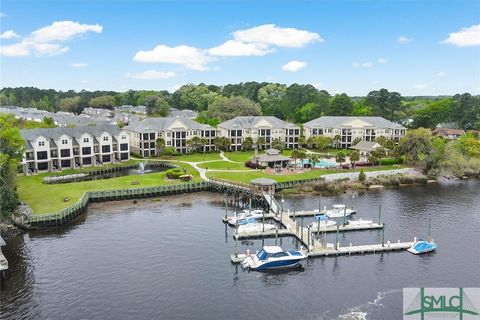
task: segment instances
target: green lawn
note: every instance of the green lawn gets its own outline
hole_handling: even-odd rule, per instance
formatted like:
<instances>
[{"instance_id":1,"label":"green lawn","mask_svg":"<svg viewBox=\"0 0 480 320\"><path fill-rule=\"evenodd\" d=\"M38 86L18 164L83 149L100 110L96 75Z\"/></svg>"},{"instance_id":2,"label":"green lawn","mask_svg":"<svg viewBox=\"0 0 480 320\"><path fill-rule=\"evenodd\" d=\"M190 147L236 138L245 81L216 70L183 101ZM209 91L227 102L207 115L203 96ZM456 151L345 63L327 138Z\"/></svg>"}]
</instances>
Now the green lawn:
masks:
<instances>
[{"instance_id":1,"label":"green lawn","mask_svg":"<svg viewBox=\"0 0 480 320\"><path fill-rule=\"evenodd\" d=\"M175 162L175 160L181 161L192 162L198 162L214 160L222 160L222 159L219 154L220 153L205 153L205 155L202 153L196 153L192 154L175 156L163 156L158 159L164 159L169 160L173 162Z\"/></svg>"},{"instance_id":2,"label":"green lawn","mask_svg":"<svg viewBox=\"0 0 480 320\"><path fill-rule=\"evenodd\" d=\"M26 202L32 209L34 214L53 213L65 208L79 200L86 191L94 191L118 189L135 188L168 184L182 183L180 180L172 181L165 180L165 172L160 172L143 175L125 176L116 178L82 182L59 184L42 184L42 178L49 174L41 174L34 176L17 176L17 184L20 200ZM186 169L188 173L194 176L194 181L201 181L197 171L187 164L180 164L180 166ZM139 181L139 185L132 185L131 181ZM62 201L66 197L71 199L67 202Z\"/></svg>"},{"instance_id":3,"label":"green lawn","mask_svg":"<svg viewBox=\"0 0 480 320\"><path fill-rule=\"evenodd\" d=\"M252 170L247 167L246 168L243 162L239 163L234 163L226 161L214 161L216 162L212 162L202 163L198 165L198 166L202 168L214 169L225 170Z\"/></svg>"},{"instance_id":4,"label":"green lawn","mask_svg":"<svg viewBox=\"0 0 480 320\"><path fill-rule=\"evenodd\" d=\"M353 170L331 170L325 169L311 170L304 173L295 174L287 175L280 175L266 174L260 171L242 172L207 172L207 176L210 178L215 178L219 179L228 180L235 182L249 183L253 179L264 177L273 179L279 182L289 181L293 180L306 179L316 178L321 176L327 174L342 172L360 172L361 168ZM406 166L392 165L387 166L379 166L364 168L362 169L366 172L370 171L387 170L398 169Z\"/></svg>"},{"instance_id":5,"label":"green lawn","mask_svg":"<svg viewBox=\"0 0 480 320\"><path fill-rule=\"evenodd\" d=\"M240 162L245 162L251 160L254 155L254 151L235 151L231 152L225 152L224 155L229 159L233 161ZM292 150L284 150L283 149L282 154L286 156L291 156ZM263 154L265 152L263 151L258 151L259 155Z\"/></svg>"}]
</instances>

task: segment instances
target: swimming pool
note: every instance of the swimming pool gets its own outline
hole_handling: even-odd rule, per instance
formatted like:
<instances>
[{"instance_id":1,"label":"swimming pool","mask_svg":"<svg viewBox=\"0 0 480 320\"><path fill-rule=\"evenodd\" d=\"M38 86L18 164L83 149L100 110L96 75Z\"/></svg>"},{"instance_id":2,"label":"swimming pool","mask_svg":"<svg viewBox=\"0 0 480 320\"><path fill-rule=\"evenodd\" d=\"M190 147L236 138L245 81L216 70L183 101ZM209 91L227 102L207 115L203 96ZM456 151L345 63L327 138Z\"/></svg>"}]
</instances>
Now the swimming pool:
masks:
<instances>
[{"instance_id":1,"label":"swimming pool","mask_svg":"<svg viewBox=\"0 0 480 320\"><path fill-rule=\"evenodd\" d=\"M312 167L320 168L324 168L333 167L337 166L336 162L326 159L320 159L319 161L312 164L314 166ZM312 163L308 160L303 160L303 164L310 164Z\"/></svg>"}]
</instances>

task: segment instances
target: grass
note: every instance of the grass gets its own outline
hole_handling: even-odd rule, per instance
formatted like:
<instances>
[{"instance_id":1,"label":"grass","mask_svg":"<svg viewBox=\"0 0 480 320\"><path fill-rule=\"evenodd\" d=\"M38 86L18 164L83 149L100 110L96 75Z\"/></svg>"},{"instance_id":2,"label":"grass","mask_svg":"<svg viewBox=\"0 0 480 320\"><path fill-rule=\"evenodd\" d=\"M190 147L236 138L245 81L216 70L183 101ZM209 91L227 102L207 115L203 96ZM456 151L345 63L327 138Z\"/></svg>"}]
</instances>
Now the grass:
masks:
<instances>
[{"instance_id":1,"label":"grass","mask_svg":"<svg viewBox=\"0 0 480 320\"><path fill-rule=\"evenodd\" d=\"M224 155L229 159L233 161L240 162L245 162L251 160L254 155L254 151L228 151L230 152L225 152ZM286 156L291 156L291 154L293 150L284 150L283 149L282 154ZM259 155L263 154L265 152L263 151L259 151Z\"/></svg>"},{"instance_id":2,"label":"grass","mask_svg":"<svg viewBox=\"0 0 480 320\"><path fill-rule=\"evenodd\" d=\"M210 178L215 178L219 179L228 180L235 182L249 183L253 179L264 177L273 179L278 182L282 182L294 180L305 179L317 178L323 175L327 174L343 172L359 172L362 168L365 172L372 171L387 170L398 169L406 166L392 165L387 166L378 166L372 167L358 168L354 170L332 170L324 169L312 170L302 173L286 175L278 175L266 174L261 171L241 172L207 172L207 176Z\"/></svg>"},{"instance_id":3,"label":"grass","mask_svg":"<svg viewBox=\"0 0 480 320\"><path fill-rule=\"evenodd\" d=\"M235 163L224 161L216 161L214 162L202 163L198 165L199 167L204 168L212 169L225 170L252 170L247 167L246 168L243 162L239 163Z\"/></svg>"},{"instance_id":4,"label":"grass","mask_svg":"<svg viewBox=\"0 0 480 320\"><path fill-rule=\"evenodd\" d=\"M134 160L133 159L120 163L111 164L107 164L99 166L93 166L81 168L73 169L64 169L60 172L52 173L45 174L45 175L52 176L60 176L72 174L84 173L94 171L111 168L116 167L128 166L130 165L137 164L142 160Z\"/></svg>"},{"instance_id":5,"label":"grass","mask_svg":"<svg viewBox=\"0 0 480 320\"><path fill-rule=\"evenodd\" d=\"M143 175L125 176L116 178L82 182L59 184L43 184L41 179L49 173L32 176L17 176L17 188L21 201L26 202L32 209L34 214L54 213L71 205L80 199L83 194L87 191L95 191L130 188L137 188L170 184L183 183L179 180L171 181L165 179L165 172L160 172ZM197 171L189 165L185 164L180 164L180 166L186 169L187 173L194 177L193 181L201 181ZM131 181L138 181L139 185L132 185ZM71 199L67 202L62 201L66 197Z\"/></svg>"},{"instance_id":6,"label":"grass","mask_svg":"<svg viewBox=\"0 0 480 320\"><path fill-rule=\"evenodd\" d=\"M173 162L176 160L180 161L193 162L198 162L216 160L222 160L222 159L219 154L220 153L205 153L205 155L202 153L193 153L193 154L174 156L163 156L158 159L161 159L170 160Z\"/></svg>"}]
</instances>

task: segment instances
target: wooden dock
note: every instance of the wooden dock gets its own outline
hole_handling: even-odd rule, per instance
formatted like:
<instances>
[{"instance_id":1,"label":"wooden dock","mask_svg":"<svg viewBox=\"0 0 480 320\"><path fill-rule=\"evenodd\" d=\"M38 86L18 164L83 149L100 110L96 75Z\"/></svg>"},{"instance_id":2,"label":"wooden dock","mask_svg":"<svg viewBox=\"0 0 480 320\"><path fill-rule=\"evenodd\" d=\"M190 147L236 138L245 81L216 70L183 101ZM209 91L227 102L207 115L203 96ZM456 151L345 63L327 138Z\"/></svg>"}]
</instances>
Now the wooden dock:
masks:
<instances>
[{"instance_id":1,"label":"wooden dock","mask_svg":"<svg viewBox=\"0 0 480 320\"><path fill-rule=\"evenodd\" d=\"M334 244L329 244L325 247L321 246L315 247L308 252L306 252L308 258L325 257L335 257L341 255L365 254L380 253L396 251L402 251L407 249L412 246L414 242L395 242L394 243L388 242L384 244L375 244L369 245L351 246L341 247L335 248ZM231 262L235 264L240 263L248 256L245 253L236 255L234 254L231 255ZM251 252L250 254L255 254L255 252Z\"/></svg>"}]
</instances>

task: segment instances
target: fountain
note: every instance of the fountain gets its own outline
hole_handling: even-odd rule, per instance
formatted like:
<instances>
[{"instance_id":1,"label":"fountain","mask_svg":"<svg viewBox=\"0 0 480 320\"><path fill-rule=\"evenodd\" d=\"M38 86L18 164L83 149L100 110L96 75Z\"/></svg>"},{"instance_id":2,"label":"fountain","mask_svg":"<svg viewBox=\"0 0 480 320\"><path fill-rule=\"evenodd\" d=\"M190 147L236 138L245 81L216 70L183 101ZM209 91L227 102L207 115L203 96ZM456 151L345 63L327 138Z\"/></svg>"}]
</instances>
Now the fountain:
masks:
<instances>
[{"instance_id":1,"label":"fountain","mask_svg":"<svg viewBox=\"0 0 480 320\"><path fill-rule=\"evenodd\" d=\"M147 163L147 161L141 161L143 162L139 162L139 164L137 172L141 174L145 173L145 167Z\"/></svg>"}]
</instances>

